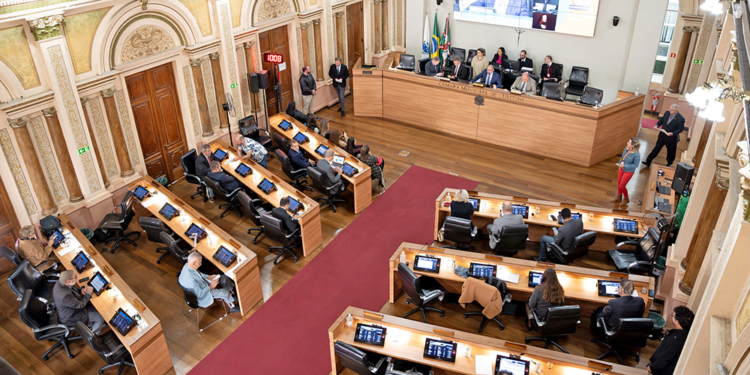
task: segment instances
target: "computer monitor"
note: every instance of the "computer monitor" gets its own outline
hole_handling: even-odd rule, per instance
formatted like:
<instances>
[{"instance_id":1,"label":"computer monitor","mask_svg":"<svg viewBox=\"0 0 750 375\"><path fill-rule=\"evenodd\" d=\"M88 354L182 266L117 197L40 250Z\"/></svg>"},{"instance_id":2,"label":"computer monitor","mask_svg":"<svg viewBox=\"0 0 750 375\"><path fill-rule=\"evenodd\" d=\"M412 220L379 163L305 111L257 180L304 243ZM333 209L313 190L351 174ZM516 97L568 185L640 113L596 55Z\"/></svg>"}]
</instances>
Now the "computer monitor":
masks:
<instances>
[{"instance_id":1,"label":"computer monitor","mask_svg":"<svg viewBox=\"0 0 750 375\"><path fill-rule=\"evenodd\" d=\"M476 263L470 263L469 275L476 278L485 279L496 276L497 268L495 265L488 264Z\"/></svg>"},{"instance_id":2,"label":"computer monitor","mask_svg":"<svg viewBox=\"0 0 750 375\"><path fill-rule=\"evenodd\" d=\"M399 58L399 62L397 68L397 69L404 70L413 71L415 66L415 59L414 55L401 54Z\"/></svg>"},{"instance_id":3,"label":"computer monitor","mask_svg":"<svg viewBox=\"0 0 750 375\"><path fill-rule=\"evenodd\" d=\"M290 196L288 196L289 200L289 208L288 210L293 213L296 213L304 208L300 201Z\"/></svg>"},{"instance_id":4,"label":"computer monitor","mask_svg":"<svg viewBox=\"0 0 750 375\"><path fill-rule=\"evenodd\" d=\"M413 269L419 271L435 273L439 273L440 269L441 259L436 257L430 257L416 254Z\"/></svg>"},{"instance_id":5,"label":"computer monitor","mask_svg":"<svg viewBox=\"0 0 750 375\"><path fill-rule=\"evenodd\" d=\"M317 147L315 151L315 152L321 156L325 157L325 153L328 151L328 147L322 144Z\"/></svg>"},{"instance_id":6,"label":"computer monitor","mask_svg":"<svg viewBox=\"0 0 750 375\"><path fill-rule=\"evenodd\" d=\"M525 205L521 205L513 204L512 207L512 213L514 214L523 216L524 220L529 218L529 206Z\"/></svg>"},{"instance_id":7,"label":"computer monitor","mask_svg":"<svg viewBox=\"0 0 750 375\"><path fill-rule=\"evenodd\" d=\"M574 220L578 220L582 219L582 214L579 212L572 212L571 215L571 219ZM558 222L559 224L563 224L563 220L562 216L558 211L557 219L558 217Z\"/></svg>"},{"instance_id":8,"label":"computer monitor","mask_svg":"<svg viewBox=\"0 0 750 375\"><path fill-rule=\"evenodd\" d=\"M542 279L543 273L544 272L534 271L529 271L529 274L528 279L529 277L528 286L530 287L534 287L540 284Z\"/></svg>"},{"instance_id":9,"label":"computer monitor","mask_svg":"<svg viewBox=\"0 0 750 375\"><path fill-rule=\"evenodd\" d=\"M185 233L186 236L191 239L195 236L196 236L198 242L199 242L204 238L206 234L205 230L196 224L195 223L191 223L191 224Z\"/></svg>"},{"instance_id":10,"label":"computer monitor","mask_svg":"<svg viewBox=\"0 0 750 375\"><path fill-rule=\"evenodd\" d=\"M110 320L109 323L116 328L119 333L124 336L137 324L136 321L121 308L119 308L115 314Z\"/></svg>"},{"instance_id":11,"label":"computer monitor","mask_svg":"<svg viewBox=\"0 0 750 375\"><path fill-rule=\"evenodd\" d=\"M108 287L109 281L105 278L103 276L98 270L91 278L88 283L93 289L94 293L98 296Z\"/></svg>"},{"instance_id":12,"label":"computer monitor","mask_svg":"<svg viewBox=\"0 0 750 375\"><path fill-rule=\"evenodd\" d=\"M631 234L638 234L639 230L638 229L638 224L637 220L627 219L614 219L613 227L615 232L621 232Z\"/></svg>"},{"instance_id":13,"label":"computer monitor","mask_svg":"<svg viewBox=\"0 0 750 375\"><path fill-rule=\"evenodd\" d=\"M620 283L617 281L599 280L598 285L598 292L599 296L603 296L612 297L619 296L620 287Z\"/></svg>"},{"instance_id":14,"label":"computer monitor","mask_svg":"<svg viewBox=\"0 0 750 375\"><path fill-rule=\"evenodd\" d=\"M355 334L354 341L367 344L380 346L384 346L387 328L379 326L358 323L356 329Z\"/></svg>"},{"instance_id":15,"label":"computer monitor","mask_svg":"<svg viewBox=\"0 0 750 375\"><path fill-rule=\"evenodd\" d=\"M309 139L306 135L301 132L299 132L292 138L301 144L303 144L309 141Z\"/></svg>"},{"instance_id":16,"label":"computer monitor","mask_svg":"<svg viewBox=\"0 0 750 375\"><path fill-rule=\"evenodd\" d=\"M237 254L232 251L228 249L223 245L221 245L214 254L213 258L220 262L223 265L228 268L235 262L237 258Z\"/></svg>"},{"instance_id":17,"label":"computer monitor","mask_svg":"<svg viewBox=\"0 0 750 375\"><path fill-rule=\"evenodd\" d=\"M520 61L516 60L508 60L509 66L511 68L508 68L512 71L516 72L520 70Z\"/></svg>"},{"instance_id":18,"label":"computer monitor","mask_svg":"<svg viewBox=\"0 0 750 375\"><path fill-rule=\"evenodd\" d=\"M247 177L248 175L253 173L252 168L251 168L247 165L241 162L235 170L235 172L236 172L243 177Z\"/></svg>"},{"instance_id":19,"label":"computer monitor","mask_svg":"<svg viewBox=\"0 0 750 375\"><path fill-rule=\"evenodd\" d=\"M83 251L81 251L73 258L72 263L77 273L81 273L88 265L90 262L89 258L86 255Z\"/></svg>"},{"instance_id":20,"label":"computer monitor","mask_svg":"<svg viewBox=\"0 0 750 375\"><path fill-rule=\"evenodd\" d=\"M513 358L509 356L497 355L495 370L495 374L499 374L503 371L509 372L513 375L529 375L530 367L530 362L525 360Z\"/></svg>"},{"instance_id":21,"label":"computer monitor","mask_svg":"<svg viewBox=\"0 0 750 375\"><path fill-rule=\"evenodd\" d=\"M469 203L471 203L474 209L474 211L478 211L480 206L481 200L482 199L474 198L469 198Z\"/></svg>"},{"instance_id":22,"label":"computer monitor","mask_svg":"<svg viewBox=\"0 0 750 375\"><path fill-rule=\"evenodd\" d=\"M285 131L292 127L292 124L286 120L282 120L282 122L278 125L281 129Z\"/></svg>"},{"instance_id":23,"label":"computer monitor","mask_svg":"<svg viewBox=\"0 0 750 375\"><path fill-rule=\"evenodd\" d=\"M454 363L456 358L457 343L449 341L438 340L430 338L426 338L425 343L423 357Z\"/></svg>"},{"instance_id":24,"label":"computer monitor","mask_svg":"<svg viewBox=\"0 0 750 375\"><path fill-rule=\"evenodd\" d=\"M346 176L351 177L359 171L354 166L349 163L344 163L344 165L342 167L342 171Z\"/></svg>"},{"instance_id":25,"label":"computer monitor","mask_svg":"<svg viewBox=\"0 0 750 375\"><path fill-rule=\"evenodd\" d=\"M160 209L159 213L163 216L169 221L176 216L179 216L179 211L173 206L169 203L165 203L163 207Z\"/></svg>"},{"instance_id":26,"label":"computer monitor","mask_svg":"<svg viewBox=\"0 0 750 375\"><path fill-rule=\"evenodd\" d=\"M133 192L134 196L140 201L141 201L150 195L149 191L145 188L143 186L139 185Z\"/></svg>"},{"instance_id":27,"label":"computer monitor","mask_svg":"<svg viewBox=\"0 0 750 375\"><path fill-rule=\"evenodd\" d=\"M275 190L275 184L274 184L269 180L265 178L256 186L260 189L266 194L269 194L271 191Z\"/></svg>"},{"instance_id":28,"label":"computer monitor","mask_svg":"<svg viewBox=\"0 0 750 375\"><path fill-rule=\"evenodd\" d=\"M220 161L222 161L228 156L227 152L221 149L216 149L213 154L214 157Z\"/></svg>"}]
</instances>

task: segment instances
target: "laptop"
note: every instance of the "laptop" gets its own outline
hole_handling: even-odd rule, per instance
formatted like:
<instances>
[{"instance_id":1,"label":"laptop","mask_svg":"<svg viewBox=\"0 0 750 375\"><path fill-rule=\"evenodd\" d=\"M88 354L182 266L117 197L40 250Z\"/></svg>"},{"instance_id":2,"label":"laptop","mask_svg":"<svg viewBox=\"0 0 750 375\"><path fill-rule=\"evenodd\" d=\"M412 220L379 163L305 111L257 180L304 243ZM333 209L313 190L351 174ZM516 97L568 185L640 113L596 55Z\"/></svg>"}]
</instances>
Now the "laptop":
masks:
<instances>
[{"instance_id":1,"label":"laptop","mask_svg":"<svg viewBox=\"0 0 750 375\"><path fill-rule=\"evenodd\" d=\"M343 165L345 161L345 157L340 155L334 155L332 166L340 168L344 166Z\"/></svg>"},{"instance_id":2,"label":"laptop","mask_svg":"<svg viewBox=\"0 0 750 375\"><path fill-rule=\"evenodd\" d=\"M571 219L574 220L581 220L582 218L582 216L580 212L572 212L571 215ZM557 219L558 217L558 222L559 224L563 224L563 220L561 215L558 212Z\"/></svg>"},{"instance_id":3,"label":"laptop","mask_svg":"<svg viewBox=\"0 0 750 375\"><path fill-rule=\"evenodd\" d=\"M529 271L528 284L528 286L533 288L541 283L543 272L535 271Z\"/></svg>"},{"instance_id":4,"label":"laptop","mask_svg":"<svg viewBox=\"0 0 750 375\"><path fill-rule=\"evenodd\" d=\"M663 212L667 212L671 213L672 211L672 205L667 203L658 203L657 206L658 210Z\"/></svg>"},{"instance_id":5,"label":"laptop","mask_svg":"<svg viewBox=\"0 0 750 375\"><path fill-rule=\"evenodd\" d=\"M666 195L671 195L672 192L671 187L659 184L658 183L657 189L659 194Z\"/></svg>"}]
</instances>

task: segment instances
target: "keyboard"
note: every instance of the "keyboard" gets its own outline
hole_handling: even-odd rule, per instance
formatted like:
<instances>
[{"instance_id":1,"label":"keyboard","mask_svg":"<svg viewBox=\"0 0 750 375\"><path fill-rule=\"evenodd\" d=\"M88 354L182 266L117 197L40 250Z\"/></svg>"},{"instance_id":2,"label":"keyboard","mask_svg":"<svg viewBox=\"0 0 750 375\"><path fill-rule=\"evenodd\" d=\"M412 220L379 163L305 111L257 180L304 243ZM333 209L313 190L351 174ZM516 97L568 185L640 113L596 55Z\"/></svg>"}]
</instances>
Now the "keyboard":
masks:
<instances>
[{"instance_id":1,"label":"keyboard","mask_svg":"<svg viewBox=\"0 0 750 375\"><path fill-rule=\"evenodd\" d=\"M672 211L672 205L667 203L659 203L657 206L658 210L664 212L671 213Z\"/></svg>"}]
</instances>

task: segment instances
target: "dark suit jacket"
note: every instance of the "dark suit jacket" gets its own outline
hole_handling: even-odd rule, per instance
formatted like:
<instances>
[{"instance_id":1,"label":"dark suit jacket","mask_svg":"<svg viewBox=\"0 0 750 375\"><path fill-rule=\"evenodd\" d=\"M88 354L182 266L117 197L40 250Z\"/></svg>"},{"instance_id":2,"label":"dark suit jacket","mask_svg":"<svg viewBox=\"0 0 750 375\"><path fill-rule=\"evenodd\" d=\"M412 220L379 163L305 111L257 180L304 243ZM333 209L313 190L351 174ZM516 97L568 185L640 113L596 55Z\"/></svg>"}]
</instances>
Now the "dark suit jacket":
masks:
<instances>
[{"instance_id":1,"label":"dark suit jacket","mask_svg":"<svg viewBox=\"0 0 750 375\"><path fill-rule=\"evenodd\" d=\"M289 151L289 159L291 166L293 170L297 170L304 169L310 166L314 166L309 162L309 160L305 158L301 151L296 151L290 148Z\"/></svg>"},{"instance_id":2,"label":"dark suit jacket","mask_svg":"<svg viewBox=\"0 0 750 375\"><path fill-rule=\"evenodd\" d=\"M58 319L62 324L71 325L79 321L88 324L88 316L86 308L88 303L92 296L91 294L82 294L63 284L58 281L54 283L53 294L53 298L58 314Z\"/></svg>"},{"instance_id":3,"label":"dark suit jacket","mask_svg":"<svg viewBox=\"0 0 750 375\"><path fill-rule=\"evenodd\" d=\"M320 159L317 163L317 167L319 171L323 174L325 179L332 185L333 185L341 181L342 178L340 174L336 173L331 165L327 159ZM344 187L342 183L342 187L341 191L343 191Z\"/></svg>"},{"instance_id":4,"label":"dark suit jacket","mask_svg":"<svg viewBox=\"0 0 750 375\"><path fill-rule=\"evenodd\" d=\"M196 176L202 179L204 177L210 172L210 162L202 153L198 153L195 160ZM211 161L217 160L212 154Z\"/></svg>"},{"instance_id":5,"label":"dark suit jacket","mask_svg":"<svg viewBox=\"0 0 750 375\"><path fill-rule=\"evenodd\" d=\"M551 77L557 79L559 83L562 77L562 69L560 65L553 62L551 65ZM548 67L547 64L543 64L541 69L539 73L541 79L547 77L547 71Z\"/></svg>"},{"instance_id":6,"label":"dark suit jacket","mask_svg":"<svg viewBox=\"0 0 750 375\"><path fill-rule=\"evenodd\" d=\"M298 222L292 218L292 216L284 208L278 207L272 208L272 216L282 221L287 229L288 233L294 232L298 227Z\"/></svg>"},{"instance_id":7,"label":"dark suit jacket","mask_svg":"<svg viewBox=\"0 0 750 375\"><path fill-rule=\"evenodd\" d=\"M499 89L502 85L501 78L501 73L497 72L493 72L491 79L490 85L496 85ZM478 82L484 84L485 84L487 75L487 71L485 70L474 78L472 82Z\"/></svg>"},{"instance_id":8,"label":"dark suit jacket","mask_svg":"<svg viewBox=\"0 0 750 375\"><path fill-rule=\"evenodd\" d=\"M521 61L520 57L518 60L520 64L520 68L527 67L533 69L534 65L533 66L533 61L531 58L527 57L526 57L525 61Z\"/></svg>"},{"instance_id":9,"label":"dark suit jacket","mask_svg":"<svg viewBox=\"0 0 750 375\"><path fill-rule=\"evenodd\" d=\"M329 76L333 81L333 88L341 87L341 86L345 87L347 79L349 76L349 72L346 65L341 64L340 69L340 73L338 72L335 64L332 64L329 70ZM337 82L336 79L343 79L342 83Z\"/></svg>"},{"instance_id":10,"label":"dark suit jacket","mask_svg":"<svg viewBox=\"0 0 750 375\"><path fill-rule=\"evenodd\" d=\"M659 346L650 359L650 366L651 370L654 375L673 375L678 360L687 338L689 331L677 329L673 329L668 331Z\"/></svg>"},{"instance_id":11,"label":"dark suit jacket","mask_svg":"<svg viewBox=\"0 0 750 375\"><path fill-rule=\"evenodd\" d=\"M659 120L656 125L656 128L663 128L666 132L670 132L674 134L671 136L669 136L664 133L660 132L659 137L663 142L670 143L676 143L680 141L679 133L681 133L684 129L685 120L683 116L678 112L675 116L671 122L667 123L671 114L669 111L666 111Z\"/></svg>"},{"instance_id":12,"label":"dark suit jacket","mask_svg":"<svg viewBox=\"0 0 750 375\"><path fill-rule=\"evenodd\" d=\"M573 244L577 236L583 234L583 221L580 219L576 220L569 220L562 225L562 226L558 228L558 234L554 237L555 243L567 252L568 251L572 250Z\"/></svg>"},{"instance_id":13,"label":"dark suit jacket","mask_svg":"<svg viewBox=\"0 0 750 375\"><path fill-rule=\"evenodd\" d=\"M209 172L207 176L212 179L218 182L221 187L228 192L231 192L241 186L239 182L233 177L221 171L218 172Z\"/></svg>"},{"instance_id":14,"label":"dark suit jacket","mask_svg":"<svg viewBox=\"0 0 750 375\"><path fill-rule=\"evenodd\" d=\"M455 78L465 80L470 80L471 78L472 73L470 67L465 64L460 64L458 69L458 73L455 77ZM452 76L453 76L456 69L455 65L451 65L446 72L446 73L451 75Z\"/></svg>"},{"instance_id":15,"label":"dark suit jacket","mask_svg":"<svg viewBox=\"0 0 750 375\"><path fill-rule=\"evenodd\" d=\"M441 72L441 69L439 63L438 65L434 65L431 60L425 64L425 74L428 76L437 76L437 74Z\"/></svg>"},{"instance_id":16,"label":"dark suit jacket","mask_svg":"<svg viewBox=\"0 0 750 375\"><path fill-rule=\"evenodd\" d=\"M645 310L645 304L642 297L622 296L619 298L610 299L602 311L602 314L608 327L612 328L618 324L620 319L637 318L642 318Z\"/></svg>"}]
</instances>

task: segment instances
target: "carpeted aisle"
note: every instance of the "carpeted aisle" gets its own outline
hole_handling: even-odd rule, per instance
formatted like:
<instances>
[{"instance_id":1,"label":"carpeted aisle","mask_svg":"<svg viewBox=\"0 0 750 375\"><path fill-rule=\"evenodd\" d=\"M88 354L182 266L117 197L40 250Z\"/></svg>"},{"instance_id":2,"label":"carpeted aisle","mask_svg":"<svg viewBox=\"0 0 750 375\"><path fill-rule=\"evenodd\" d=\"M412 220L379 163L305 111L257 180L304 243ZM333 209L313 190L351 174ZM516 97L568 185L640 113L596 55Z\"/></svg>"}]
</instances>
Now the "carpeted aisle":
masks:
<instances>
[{"instance_id":1,"label":"carpeted aisle","mask_svg":"<svg viewBox=\"0 0 750 375\"><path fill-rule=\"evenodd\" d=\"M420 243L431 241L433 233L435 199L447 187L473 190L478 186L476 182L418 167L411 167L380 197L324 248L322 252L192 370L190 374L326 374L331 370L327 329L348 305L378 311L387 300L389 287L387 261L401 243L405 241Z\"/></svg>"}]
</instances>

